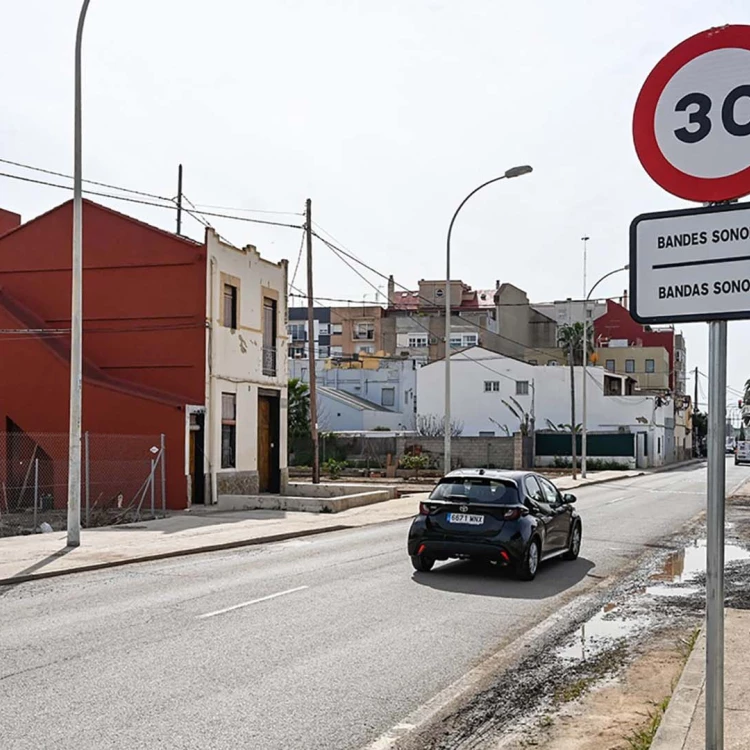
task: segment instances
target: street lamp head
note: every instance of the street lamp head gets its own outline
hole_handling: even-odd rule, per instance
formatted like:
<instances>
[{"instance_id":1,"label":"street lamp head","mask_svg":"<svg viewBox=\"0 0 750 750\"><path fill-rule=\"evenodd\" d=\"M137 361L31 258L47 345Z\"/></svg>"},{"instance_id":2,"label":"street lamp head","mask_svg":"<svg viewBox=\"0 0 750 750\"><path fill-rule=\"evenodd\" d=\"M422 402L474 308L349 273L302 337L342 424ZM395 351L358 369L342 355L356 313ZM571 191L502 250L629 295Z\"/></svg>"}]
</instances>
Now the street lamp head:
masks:
<instances>
[{"instance_id":1,"label":"street lamp head","mask_svg":"<svg viewBox=\"0 0 750 750\"><path fill-rule=\"evenodd\" d=\"M521 176L532 172L533 170L531 166L527 165L522 165L511 168L506 171L504 175L508 179Z\"/></svg>"}]
</instances>

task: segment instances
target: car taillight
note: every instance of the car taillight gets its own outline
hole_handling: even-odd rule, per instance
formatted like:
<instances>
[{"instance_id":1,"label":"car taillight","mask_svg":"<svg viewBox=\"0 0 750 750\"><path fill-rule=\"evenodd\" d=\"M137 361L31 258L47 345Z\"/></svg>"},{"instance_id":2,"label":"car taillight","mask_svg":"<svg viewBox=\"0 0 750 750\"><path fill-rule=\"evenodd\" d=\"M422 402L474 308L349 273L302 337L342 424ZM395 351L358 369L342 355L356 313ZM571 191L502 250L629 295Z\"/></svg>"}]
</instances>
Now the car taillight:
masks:
<instances>
[{"instance_id":1,"label":"car taillight","mask_svg":"<svg viewBox=\"0 0 750 750\"><path fill-rule=\"evenodd\" d=\"M521 514L521 508L510 508L504 513L503 518L505 520L516 520L520 518Z\"/></svg>"},{"instance_id":2,"label":"car taillight","mask_svg":"<svg viewBox=\"0 0 750 750\"><path fill-rule=\"evenodd\" d=\"M429 506L424 503L420 503L419 506L419 511L420 515L430 515L431 510Z\"/></svg>"}]
</instances>

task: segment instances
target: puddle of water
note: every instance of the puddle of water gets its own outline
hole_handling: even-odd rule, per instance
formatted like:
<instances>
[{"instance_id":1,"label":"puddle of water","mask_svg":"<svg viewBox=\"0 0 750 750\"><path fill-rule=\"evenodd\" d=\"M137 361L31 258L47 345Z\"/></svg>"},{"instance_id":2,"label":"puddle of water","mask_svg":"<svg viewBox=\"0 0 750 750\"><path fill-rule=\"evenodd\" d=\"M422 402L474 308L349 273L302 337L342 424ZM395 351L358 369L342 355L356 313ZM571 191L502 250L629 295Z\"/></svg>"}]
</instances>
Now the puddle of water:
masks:
<instances>
[{"instance_id":1,"label":"puddle of water","mask_svg":"<svg viewBox=\"0 0 750 750\"><path fill-rule=\"evenodd\" d=\"M650 618L645 615L625 616L615 603L608 603L578 629L568 642L557 651L557 655L563 660L579 662L595 657L614 646L619 640L628 638L649 627ZM637 593L655 596L687 597L701 592L701 587L694 584L695 578L706 570L706 540L697 540L681 550L671 553L664 562L660 570L650 576L652 584L640 589ZM730 544L725 546L725 560L727 564L750 560L750 550Z\"/></svg>"},{"instance_id":2,"label":"puddle of water","mask_svg":"<svg viewBox=\"0 0 750 750\"><path fill-rule=\"evenodd\" d=\"M617 613L617 605L611 603L604 606L600 611L581 626L568 644L560 649L558 653L560 658L570 661L585 661L600 654L621 639L629 637L643 628L647 623L647 618L643 617L626 618Z\"/></svg>"},{"instance_id":3,"label":"puddle of water","mask_svg":"<svg viewBox=\"0 0 750 750\"><path fill-rule=\"evenodd\" d=\"M692 581L701 573L705 571L706 565L706 540L697 540L692 544L669 555L659 571L651 575L650 579L656 584L645 588L645 593L654 596L690 596L700 592L701 588L694 586L681 586ZM739 546L730 544L725 546L725 563L750 560L750 551Z\"/></svg>"}]
</instances>

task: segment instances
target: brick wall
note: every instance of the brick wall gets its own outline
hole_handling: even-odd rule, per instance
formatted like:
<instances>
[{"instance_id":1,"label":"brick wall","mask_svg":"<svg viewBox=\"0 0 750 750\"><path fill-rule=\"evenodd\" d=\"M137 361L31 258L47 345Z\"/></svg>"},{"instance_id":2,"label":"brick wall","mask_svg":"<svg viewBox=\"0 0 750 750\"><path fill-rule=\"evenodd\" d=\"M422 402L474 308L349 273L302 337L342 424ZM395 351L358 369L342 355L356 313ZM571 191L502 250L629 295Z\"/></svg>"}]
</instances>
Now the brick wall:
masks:
<instances>
[{"instance_id":1,"label":"brick wall","mask_svg":"<svg viewBox=\"0 0 750 750\"><path fill-rule=\"evenodd\" d=\"M488 438L478 437L456 437L451 439L452 468L491 468L506 469L521 468L522 458L521 436ZM399 438L399 456L415 448L419 448L423 454L429 454L435 467L441 467L444 453L444 441L443 437L435 438L413 437L415 438Z\"/></svg>"}]
</instances>

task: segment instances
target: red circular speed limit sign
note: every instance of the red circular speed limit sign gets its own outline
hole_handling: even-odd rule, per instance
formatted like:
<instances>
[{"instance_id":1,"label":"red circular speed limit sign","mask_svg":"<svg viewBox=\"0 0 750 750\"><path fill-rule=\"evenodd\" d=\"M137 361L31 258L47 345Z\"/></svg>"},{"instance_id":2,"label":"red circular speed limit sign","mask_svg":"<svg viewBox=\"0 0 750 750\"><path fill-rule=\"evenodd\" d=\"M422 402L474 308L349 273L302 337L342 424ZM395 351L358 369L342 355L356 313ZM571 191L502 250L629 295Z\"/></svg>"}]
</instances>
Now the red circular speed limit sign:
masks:
<instances>
[{"instance_id":1,"label":"red circular speed limit sign","mask_svg":"<svg viewBox=\"0 0 750 750\"><path fill-rule=\"evenodd\" d=\"M646 80L636 102L633 125L635 147L641 163L653 180L670 193L690 201L711 202L735 199L750 193L750 25L732 25L704 31L684 41L668 53L656 66Z\"/></svg>"}]
</instances>

